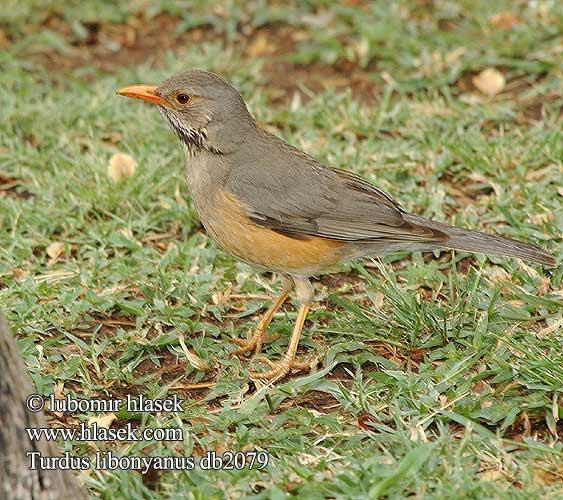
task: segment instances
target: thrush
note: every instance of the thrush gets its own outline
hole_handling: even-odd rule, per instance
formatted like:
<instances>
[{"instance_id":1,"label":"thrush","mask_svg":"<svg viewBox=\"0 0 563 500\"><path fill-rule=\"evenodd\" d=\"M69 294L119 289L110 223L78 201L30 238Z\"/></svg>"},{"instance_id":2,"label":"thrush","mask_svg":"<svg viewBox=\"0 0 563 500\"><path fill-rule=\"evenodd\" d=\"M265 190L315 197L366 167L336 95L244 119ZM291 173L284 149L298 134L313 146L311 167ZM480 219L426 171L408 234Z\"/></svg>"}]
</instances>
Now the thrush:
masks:
<instances>
[{"instance_id":1,"label":"thrush","mask_svg":"<svg viewBox=\"0 0 563 500\"><path fill-rule=\"evenodd\" d=\"M235 340L240 347L234 354L240 355L253 351L258 355L266 339L266 331L274 315L293 290L300 306L286 353L277 363L264 358L270 369L264 372L253 372L253 377L265 380L279 379L293 370L306 369L307 365L296 361L296 352L304 323L314 297L314 290L309 278L333 270L344 261L394 252L433 251L437 249L450 249L523 259L551 266L555 265L554 257L537 246L491 234L451 226L406 212L389 194L352 172L327 166L260 127L252 116L239 92L230 84L215 74L201 70L190 70L168 78L158 86L136 85L118 90L121 95L144 100L156 105L162 116L178 137L184 149L187 179L193 203L206 230L221 247L238 259L263 269L276 271L283 276L283 291L263 315L248 340Z\"/></svg>"}]
</instances>

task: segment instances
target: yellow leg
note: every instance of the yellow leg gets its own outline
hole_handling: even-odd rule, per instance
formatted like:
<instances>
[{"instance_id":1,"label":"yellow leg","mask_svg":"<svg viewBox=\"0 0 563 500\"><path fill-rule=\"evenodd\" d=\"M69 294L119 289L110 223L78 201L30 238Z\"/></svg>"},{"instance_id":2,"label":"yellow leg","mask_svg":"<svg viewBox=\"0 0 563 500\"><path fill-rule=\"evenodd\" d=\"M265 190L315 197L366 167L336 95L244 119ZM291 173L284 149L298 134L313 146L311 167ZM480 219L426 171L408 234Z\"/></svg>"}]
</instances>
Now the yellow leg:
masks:
<instances>
[{"instance_id":1,"label":"yellow leg","mask_svg":"<svg viewBox=\"0 0 563 500\"><path fill-rule=\"evenodd\" d=\"M301 305L300 306L288 348L286 353L280 362L275 363L266 358L261 360L268 364L272 370L263 373L257 372L251 372L251 377L255 379L266 380L277 380L282 378L292 370L305 370L311 368L305 363L300 363L295 361L296 354L301 334L312 300L314 291L309 281L303 277L298 279L294 279L297 293L297 297Z\"/></svg>"},{"instance_id":2,"label":"yellow leg","mask_svg":"<svg viewBox=\"0 0 563 500\"><path fill-rule=\"evenodd\" d=\"M310 367L304 363L296 363L295 358L299 341L303 327L310 305L304 305L300 307L297 319L293 331L288 349L281 362L274 363L266 358L264 360L272 369L266 373L255 372L251 372L252 378L264 380L276 380L282 378L293 369L304 370Z\"/></svg>"},{"instance_id":3,"label":"yellow leg","mask_svg":"<svg viewBox=\"0 0 563 500\"><path fill-rule=\"evenodd\" d=\"M251 338L247 340L235 339L230 339L236 344L242 346L231 354L235 355L241 355L253 350L257 354L261 352L264 343L266 339L266 331L275 314L287 299L293 287L293 283L289 279L284 279L284 288L282 292L263 315L253 333Z\"/></svg>"}]
</instances>

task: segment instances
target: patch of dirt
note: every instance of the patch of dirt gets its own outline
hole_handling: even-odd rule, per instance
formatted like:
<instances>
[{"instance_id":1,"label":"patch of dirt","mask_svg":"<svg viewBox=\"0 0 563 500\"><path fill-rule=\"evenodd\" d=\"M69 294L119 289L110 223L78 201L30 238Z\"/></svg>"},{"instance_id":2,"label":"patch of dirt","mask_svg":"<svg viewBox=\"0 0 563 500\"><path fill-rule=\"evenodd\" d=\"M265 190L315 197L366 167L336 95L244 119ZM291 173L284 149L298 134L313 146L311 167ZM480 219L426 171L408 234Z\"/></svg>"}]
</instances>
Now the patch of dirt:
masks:
<instances>
[{"instance_id":1,"label":"patch of dirt","mask_svg":"<svg viewBox=\"0 0 563 500\"><path fill-rule=\"evenodd\" d=\"M202 42L209 38L208 34L210 30L206 26L195 28L181 35L176 36L175 31L178 20L171 16L163 14L153 18L133 17L126 23L83 23L85 33L79 36L61 16L53 15L47 18L42 27L53 31L62 36L70 47L70 51L65 53L49 50L34 53L31 58L37 65L64 73L85 65L90 64L100 70L110 72L117 67L145 64L153 58L158 65L158 56L160 52Z\"/></svg>"},{"instance_id":2,"label":"patch of dirt","mask_svg":"<svg viewBox=\"0 0 563 500\"><path fill-rule=\"evenodd\" d=\"M327 287L329 290L334 291L339 290L349 285L351 290L355 288L361 289L367 285L366 280L357 274L352 272L340 272L342 273L323 274L316 281Z\"/></svg>"},{"instance_id":3,"label":"patch of dirt","mask_svg":"<svg viewBox=\"0 0 563 500\"><path fill-rule=\"evenodd\" d=\"M350 89L355 99L365 103L374 103L378 95L376 84L369 79L369 73L375 68L360 68L347 61L332 65L322 64L317 62L305 65L281 61L265 64L264 68L270 79L268 84L272 86L271 101L275 104L279 104L293 97L296 93L300 94L303 102L309 101L309 93L319 93L333 88L337 93Z\"/></svg>"},{"instance_id":4,"label":"patch of dirt","mask_svg":"<svg viewBox=\"0 0 563 500\"><path fill-rule=\"evenodd\" d=\"M402 369L406 369L414 372L418 372L420 363L424 361L424 357L429 351L429 349L417 348L411 348L406 347L402 348L392 345L377 341L369 341L364 343L371 347L370 351L394 363ZM380 366L369 362L361 366L364 373L369 373L375 371L380 371Z\"/></svg>"},{"instance_id":5,"label":"patch of dirt","mask_svg":"<svg viewBox=\"0 0 563 500\"><path fill-rule=\"evenodd\" d=\"M264 313L268 304L265 304L263 309L256 312L255 315L239 317L229 317L228 313L224 313L222 320L217 319L213 314L207 313L202 319L203 323L208 323L218 327L222 329L227 325L231 325L235 330L239 327L243 325L247 325L250 330L254 328L259 320L260 316Z\"/></svg>"},{"instance_id":6,"label":"patch of dirt","mask_svg":"<svg viewBox=\"0 0 563 500\"><path fill-rule=\"evenodd\" d=\"M145 245L151 246L161 253L165 253L168 249L169 244L180 240L182 235L182 224L178 221L174 221L163 232L157 233L150 233L141 238L141 242ZM138 238L138 235L134 233L134 236Z\"/></svg>"},{"instance_id":7,"label":"patch of dirt","mask_svg":"<svg viewBox=\"0 0 563 500\"><path fill-rule=\"evenodd\" d=\"M286 401L287 407L299 407L312 409L322 413L329 413L341 407L340 402L330 394L322 391L312 390L298 398ZM279 409L283 409L284 404L282 404Z\"/></svg>"},{"instance_id":8,"label":"patch of dirt","mask_svg":"<svg viewBox=\"0 0 563 500\"><path fill-rule=\"evenodd\" d=\"M480 201L484 197L488 197L494 190L492 185L485 185L481 182L477 183L469 179L460 179L449 173L441 176L439 183L444 186L447 192L457 203L460 206L474 205L476 201Z\"/></svg>"},{"instance_id":9,"label":"patch of dirt","mask_svg":"<svg viewBox=\"0 0 563 500\"><path fill-rule=\"evenodd\" d=\"M146 359L139 364L133 371L135 378L140 378L152 375L155 380L161 380L165 383L168 383L184 374L188 362L179 360L177 355L172 354L167 348L160 348L156 354L160 361L160 367L150 359Z\"/></svg>"},{"instance_id":10,"label":"patch of dirt","mask_svg":"<svg viewBox=\"0 0 563 500\"><path fill-rule=\"evenodd\" d=\"M469 255L456 263L456 269L459 274L467 275L469 271L472 267L474 268L478 268L478 261L474 255Z\"/></svg>"},{"instance_id":11,"label":"patch of dirt","mask_svg":"<svg viewBox=\"0 0 563 500\"><path fill-rule=\"evenodd\" d=\"M355 98L365 102L374 101L376 94L376 85L369 80L369 74L375 70L375 64L362 68L350 61L341 61L331 65L319 63L297 64L290 61L286 56L294 51L297 44L307 39L308 35L304 30L282 23L266 25L257 29L241 26L233 42L228 43L225 33L216 31L211 25L201 25L180 33L176 30L180 20L167 14L160 14L147 20L141 15L131 17L127 23L83 23L79 35L61 16L51 15L43 23L40 29L48 29L62 36L69 46L67 51L37 50L29 54L30 59L40 68L48 68L55 82L62 81L63 75L88 64L102 71L111 72L117 67L131 67L149 62L158 68L160 64L159 57L167 50L177 51L179 58L186 47L212 41L220 41L225 46L232 46L241 57L262 59L264 71L269 76L266 91L273 102L278 103L292 98L297 91L305 102L309 97L307 91L315 93L331 88L340 91L350 88Z\"/></svg>"},{"instance_id":12,"label":"patch of dirt","mask_svg":"<svg viewBox=\"0 0 563 500\"><path fill-rule=\"evenodd\" d=\"M554 429L556 437L548 427L544 415L531 415L527 412L523 410L518 416L514 423L509 427L504 436L507 439L512 439L516 441L523 441L524 438L532 438L540 441L549 443L556 439L562 442L563 438L563 421L559 420L556 424Z\"/></svg>"},{"instance_id":13,"label":"patch of dirt","mask_svg":"<svg viewBox=\"0 0 563 500\"><path fill-rule=\"evenodd\" d=\"M352 272L341 272L322 275L315 280L327 288L327 293L333 293L343 297L343 299L350 295L359 294L363 293L366 288L370 286L369 282L359 275ZM324 310L328 313L343 309L329 298L319 302L319 308ZM365 295L361 297L354 297L353 299L356 303L368 308L374 306L369 298ZM317 323L323 326L329 325L332 320L332 316L328 314L325 316L319 316Z\"/></svg>"},{"instance_id":14,"label":"patch of dirt","mask_svg":"<svg viewBox=\"0 0 563 500\"><path fill-rule=\"evenodd\" d=\"M339 61L332 65L315 62L304 64L295 63L290 61L287 56L296 50L298 44L308 39L310 35L305 31L290 25L279 23L272 25L266 25L250 33L247 37L241 38L240 43L243 53L249 57L264 57L264 70L269 79L267 92L274 104L293 97L296 92L300 94L304 101L309 100L309 93L316 93L331 89L338 91L350 89L355 97L362 101L374 101L376 94L376 86L369 78L369 74L375 70L375 62L362 69L356 64L350 61Z\"/></svg>"},{"instance_id":15,"label":"patch of dirt","mask_svg":"<svg viewBox=\"0 0 563 500\"><path fill-rule=\"evenodd\" d=\"M545 111L547 104L563 100L563 93L551 92L547 94L530 97L525 97L517 99L518 107L518 122L527 124L544 119L546 114ZM559 107L559 117L563 116L563 108Z\"/></svg>"},{"instance_id":16,"label":"patch of dirt","mask_svg":"<svg viewBox=\"0 0 563 500\"><path fill-rule=\"evenodd\" d=\"M563 421L557 422L555 428L556 437L548 428L544 416L539 414L533 415L529 415L525 410L518 415L515 421L504 433L503 438L509 440L521 442L526 438L530 438L547 444L551 444L556 440L560 441L563 440ZM451 430L453 436L458 439L463 439L466 434L466 428L462 425L456 422L451 421L447 424ZM479 424L495 434L502 423L492 424L485 421L480 421ZM429 426L439 434L436 422Z\"/></svg>"},{"instance_id":17,"label":"patch of dirt","mask_svg":"<svg viewBox=\"0 0 563 500\"><path fill-rule=\"evenodd\" d=\"M32 193L24 188L21 180L1 174L0 175L0 198L9 197L17 198L22 199L28 199L34 196Z\"/></svg>"},{"instance_id":18,"label":"patch of dirt","mask_svg":"<svg viewBox=\"0 0 563 500\"><path fill-rule=\"evenodd\" d=\"M353 366L348 363L340 363L328 374L328 378L338 381L342 383L352 380L353 375L349 374L354 372Z\"/></svg>"},{"instance_id":19,"label":"patch of dirt","mask_svg":"<svg viewBox=\"0 0 563 500\"><path fill-rule=\"evenodd\" d=\"M89 338L93 335L92 330L98 326L101 322L102 325L96 334L97 338L105 338L114 336L117 328L136 328L136 322L134 317L129 315L119 313L115 311L108 316L97 312L91 313L92 320L85 320L84 324L72 332L74 335L80 338Z\"/></svg>"}]
</instances>

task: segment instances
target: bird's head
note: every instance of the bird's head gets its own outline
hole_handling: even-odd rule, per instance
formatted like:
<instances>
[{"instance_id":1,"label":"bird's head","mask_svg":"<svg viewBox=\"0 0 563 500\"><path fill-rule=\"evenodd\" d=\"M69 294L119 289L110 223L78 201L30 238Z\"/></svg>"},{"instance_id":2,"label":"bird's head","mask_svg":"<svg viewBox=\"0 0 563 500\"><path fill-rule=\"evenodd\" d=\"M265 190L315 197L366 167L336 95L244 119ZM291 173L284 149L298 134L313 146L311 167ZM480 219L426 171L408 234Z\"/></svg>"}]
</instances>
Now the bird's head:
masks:
<instances>
[{"instance_id":1,"label":"bird's head","mask_svg":"<svg viewBox=\"0 0 563 500\"><path fill-rule=\"evenodd\" d=\"M163 117L187 148L205 148L215 152L227 152L244 139L248 127L254 125L254 121L238 91L230 84L215 74L201 70L189 70L166 79L159 86L147 85L137 85L126 87L118 91L120 95L144 100L156 104Z\"/></svg>"}]
</instances>

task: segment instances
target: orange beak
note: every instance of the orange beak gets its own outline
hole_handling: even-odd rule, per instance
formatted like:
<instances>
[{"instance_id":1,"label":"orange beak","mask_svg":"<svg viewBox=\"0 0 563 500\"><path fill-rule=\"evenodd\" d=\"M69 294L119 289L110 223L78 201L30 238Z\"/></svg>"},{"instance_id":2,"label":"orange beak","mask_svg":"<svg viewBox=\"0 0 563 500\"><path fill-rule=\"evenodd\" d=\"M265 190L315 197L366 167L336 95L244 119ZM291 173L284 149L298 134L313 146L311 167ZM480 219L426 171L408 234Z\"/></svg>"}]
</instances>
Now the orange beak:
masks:
<instances>
[{"instance_id":1,"label":"orange beak","mask_svg":"<svg viewBox=\"0 0 563 500\"><path fill-rule=\"evenodd\" d=\"M124 96L133 98L140 99L153 103L170 107L170 103L161 97L156 95L155 91L157 88L156 86L146 85L135 85L120 89L117 93Z\"/></svg>"}]
</instances>

